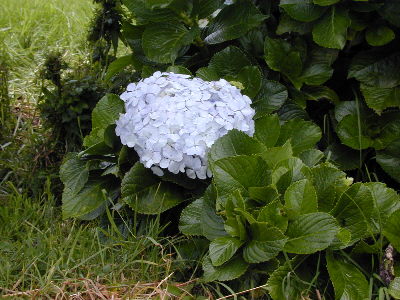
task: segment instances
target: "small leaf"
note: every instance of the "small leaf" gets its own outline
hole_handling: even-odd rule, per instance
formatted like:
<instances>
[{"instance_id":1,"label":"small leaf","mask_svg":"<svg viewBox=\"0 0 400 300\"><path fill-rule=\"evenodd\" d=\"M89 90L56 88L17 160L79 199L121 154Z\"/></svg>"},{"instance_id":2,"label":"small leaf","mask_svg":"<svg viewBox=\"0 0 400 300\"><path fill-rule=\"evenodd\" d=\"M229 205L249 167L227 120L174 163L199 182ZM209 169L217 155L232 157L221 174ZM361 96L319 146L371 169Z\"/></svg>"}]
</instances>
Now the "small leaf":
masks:
<instances>
[{"instance_id":1,"label":"small leaf","mask_svg":"<svg viewBox=\"0 0 400 300\"><path fill-rule=\"evenodd\" d=\"M232 258L233 256L243 243L239 240L235 238L231 237L221 237L214 240L210 243L209 250L209 255L212 262L213 266L220 266Z\"/></svg>"},{"instance_id":2,"label":"small leaf","mask_svg":"<svg viewBox=\"0 0 400 300\"><path fill-rule=\"evenodd\" d=\"M66 155L64 159L63 163L60 168L60 178L64 185L65 189L69 189L69 193L75 194L79 192L83 188L87 181L89 177L89 169L86 161L82 160L77 157L77 153L73 153L71 152Z\"/></svg>"},{"instance_id":3,"label":"small leaf","mask_svg":"<svg viewBox=\"0 0 400 300\"><path fill-rule=\"evenodd\" d=\"M215 44L238 38L246 33L251 29L259 25L267 16L262 15L255 5L248 1L238 2L232 5L226 6L209 25L206 32L205 42L209 44Z\"/></svg>"},{"instance_id":4,"label":"small leaf","mask_svg":"<svg viewBox=\"0 0 400 300\"><path fill-rule=\"evenodd\" d=\"M285 246L285 251L297 254L309 254L326 249L331 244L339 230L340 229L334 217L326 213L317 212L301 215L299 216L289 223L286 234L289 238Z\"/></svg>"},{"instance_id":5,"label":"small leaf","mask_svg":"<svg viewBox=\"0 0 400 300\"><path fill-rule=\"evenodd\" d=\"M257 221L262 222L266 222L270 224L270 225L278 228L283 232L285 232L287 228L288 224L288 219L282 205L279 200L276 200L270 203L269 203L261 209L258 216Z\"/></svg>"},{"instance_id":6,"label":"small leaf","mask_svg":"<svg viewBox=\"0 0 400 300\"><path fill-rule=\"evenodd\" d=\"M136 163L125 175L121 184L121 188L122 200L126 202L131 208L139 213L146 214L159 214L181 203L184 199L178 187L165 182L160 182L158 178L154 175L151 170L146 168L140 163Z\"/></svg>"},{"instance_id":7,"label":"small leaf","mask_svg":"<svg viewBox=\"0 0 400 300\"><path fill-rule=\"evenodd\" d=\"M395 38L395 34L392 29L386 26L375 26L367 29L365 36L366 39L368 43L372 46L382 46L390 42Z\"/></svg>"},{"instance_id":8,"label":"small leaf","mask_svg":"<svg viewBox=\"0 0 400 300\"><path fill-rule=\"evenodd\" d=\"M262 76L260 71L258 67L254 66L245 66L237 75L237 80L243 84L244 88L245 89L241 92L244 94L250 97L251 98L255 97L260 89Z\"/></svg>"},{"instance_id":9,"label":"small leaf","mask_svg":"<svg viewBox=\"0 0 400 300\"><path fill-rule=\"evenodd\" d=\"M187 29L185 26L179 23L169 22L154 24L147 26L143 34L142 41L142 45L145 55L151 60L160 63L173 63L178 56L178 54L182 47L191 44L194 39L199 33L198 28Z\"/></svg>"},{"instance_id":10,"label":"small leaf","mask_svg":"<svg viewBox=\"0 0 400 300\"><path fill-rule=\"evenodd\" d=\"M317 149L307 149L309 150L302 151L302 152L298 154L298 156L303 162L303 163L309 167L312 167L318 164L324 157L324 153Z\"/></svg>"},{"instance_id":11,"label":"small leaf","mask_svg":"<svg viewBox=\"0 0 400 300\"><path fill-rule=\"evenodd\" d=\"M347 39L347 30L350 25L350 19L348 16L348 11L338 7L332 6L328 12L318 21L314 27L312 32L314 41L319 45L328 48L343 49Z\"/></svg>"},{"instance_id":12,"label":"small leaf","mask_svg":"<svg viewBox=\"0 0 400 300\"><path fill-rule=\"evenodd\" d=\"M239 277L245 273L248 267L248 265L240 256L236 256L226 263L222 265L217 267L213 265L211 260L209 256L205 256L203 260L203 264L202 265L204 273L203 278L205 282L209 282L218 280L219 281L226 281L235 279Z\"/></svg>"},{"instance_id":13,"label":"small leaf","mask_svg":"<svg viewBox=\"0 0 400 300\"><path fill-rule=\"evenodd\" d=\"M169 66L166 70L166 72L170 72L178 74L192 75L192 73L186 68L182 66L178 65L172 65L174 66Z\"/></svg>"},{"instance_id":14,"label":"small leaf","mask_svg":"<svg viewBox=\"0 0 400 300\"><path fill-rule=\"evenodd\" d=\"M327 252L326 258L328 271L335 290L335 299L364 300L369 298L369 286L368 282L363 274L353 265L349 263L338 257L334 257L331 252Z\"/></svg>"},{"instance_id":15,"label":"small leaf","mask_svg":"<svg viewBox=\"0 0 400 300\"><path fill-rule=\"evenodd\" d=\"M284 196L285 204L286 209L287 207L288 216L292 219L297 217L300 215L310 213L317 212L317 199L316 192L310 181L303 179L304 180L297 181L291 184L286 191Z\"/></svg>"},{"instance_id":16,"label":"small leaf","mask_svg":"<svg viewBox=\"0 0 400 300\"><path fill-rule=\"evenodd\" d=\"M110 63L107 69L107 71L104 77L104 81L109 81L112 77L120 72L128 66L133 64L134 60L133 62L132 54L130 54L125 56L117 58L117 59Z\"/></svg>"},{"instance_id":17,"label":"small leaf","mask_svg":"<svg viewBox=\"0 0 400 300\"><path fill-rule=\"evenodd\" d=\"M201 220L203 209L203 202L204 202L203 198L199 198L190 204L185 208L183 210L180 217L179 222L179 229L183 234L188 235L203 235L202 225Z\"/></svg>"}]
</instances>

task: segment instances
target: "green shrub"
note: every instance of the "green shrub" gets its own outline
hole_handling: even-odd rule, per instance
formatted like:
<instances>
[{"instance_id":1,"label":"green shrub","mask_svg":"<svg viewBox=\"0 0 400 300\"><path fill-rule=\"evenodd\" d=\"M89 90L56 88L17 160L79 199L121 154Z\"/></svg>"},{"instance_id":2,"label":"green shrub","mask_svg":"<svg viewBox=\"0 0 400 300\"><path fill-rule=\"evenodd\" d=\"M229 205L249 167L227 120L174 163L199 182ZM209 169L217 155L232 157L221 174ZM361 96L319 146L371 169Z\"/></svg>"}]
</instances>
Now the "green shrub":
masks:
<instances>
[{"instance_id":1,"label":"green shrub","mask_svg":"<svg viewBox=\"0 0 400 300\"><path fill-rule=\"evenodd\" d=\"M327 299L337 298L356 299L396 296L396 279L387 287L390 281L398 275L383 254L389 242L399 251L398 236L399 197L394 189L399 187L400 100L398 91L400 84L399 14L400 5L395 2L375 3L360 1L321 0L307 1L288 0L274 1L190 1L170 0L156 1L124 0L118 8L121 13L121 40L132 49L133 54L118 58L110 65L105 77L111 78L130 65L145 78L157 70L188 73L209 81L224 78L242 89L252 100L255 111L256 133L252 139L234 131L219 139L210 151L210 166L214 175L211 183L172 177L156 177L138 161L133 150L121 145L114 131L115 121L124 108L117 96L109 94L100 101L92 116L93 127L91 133L85 140L85 151L68 155L60 172L64 183L63 208L64 217L94 218L116 201L142 214L159 213L195 198L182 212L179 228L186 235L202 236L210 243L208 253L203 260L204 281L227 281L235 289L249 288L267 283L265 288L273 299L298 299L302 297L316 297L321 291ZM101 118L101 112L108 112L108 118Z\"/></svg>"}]
</instances>

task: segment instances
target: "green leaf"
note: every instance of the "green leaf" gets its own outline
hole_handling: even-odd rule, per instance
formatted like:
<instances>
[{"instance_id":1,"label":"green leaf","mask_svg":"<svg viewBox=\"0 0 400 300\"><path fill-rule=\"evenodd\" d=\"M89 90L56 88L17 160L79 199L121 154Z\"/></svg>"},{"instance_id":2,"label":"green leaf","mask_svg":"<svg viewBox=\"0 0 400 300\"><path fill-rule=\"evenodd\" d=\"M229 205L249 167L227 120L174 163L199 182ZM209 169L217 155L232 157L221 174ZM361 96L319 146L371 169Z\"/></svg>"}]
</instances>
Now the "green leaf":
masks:
<instances>
[{"instance_id":1,"label":"green leaf","mask_svg":"<svg viewBox=\"0 0 400 300\"><path fill-rule=\"evenodd\" d=\"M112 77L120 72L128 66L133 65L134 61L131 54L125 56L117 58L117 59L110 63L110 65L108 66L106 74L104 76L104 80L109 82Z\"/></svg>"},{"instance_id":2,"label":"green leaf","mask_svg":"<svg viewBox=\"0 0 400 300\"><path fill-rule=\"evenodd\" d=\"M336 3L340 1L341 0L313 0L313 3L318 5L321 6L328 6Z\"/></svg>"},{"instance_id":3,"label":"green leaf","mask_svg":"<svg viewBox=\"0 0 400 300\"><path fill-rule=\"evenodd\" d=\"M293 151L289 140L284 145L276 147L269 148L262 153L263 158L271 169L275 167L279 162L286 160L292 157L293 155Z\"/></svg>"},{"instance_id":4,"label":"green leaf","mask_svg":"<svg viewBox=\"0 0 400 300\"><path fill-rule=\"evenodd\" d=\"M124 112L124 102L117 95L113 94L108 94L100 99L96 106L92 112L92 128L95 129L95 128L106 129L110 125L115 124L115 121L119 118L119 114Z\"/></svg>"},{"instance_id":5,"label":"green leaf","mask_svg":"<svg viewBox=\"0 0 400 300\"><path fill-rule=\"evenodd\" d=\"M317 19L324 13L325 9L324 7L314 5L312 0L281 0L280 5L285 11L289 15L294 19L304 22L309 22L313 21Z\"/></svg>"},{"instance_id":6,"label":"green leaf","mask_svg":"<svg viewBox=\"0 0 400 300\"><path fill-rule=\"evenodd\" d=\"M201 219L203 211L203 206L204 198L199 198L193 202L183 209L179 221L179 229L183 234L188 235L203 235Z\"/></svg>"},{"instance_id":7,"label":"green leaf","mask_svg":"<svg viewBox=\"0 0 400 300\"><path fill-rule=\"evenodd\" d=\"M383 230L383 234L396 249L398 251L400 251L400 210L396 211L390 215L385 224Z\"/></svg>"},{"instance_id":8,"label":"green leaf","mask_svg":"<svg viewBox=\"0 0 400 300\"><path fill-rule=\"evenodd\" d=\"M276 33L277 35L281 35L285 33L290 33L295 32L299 33L303 35L308 33L311 32L312 28L312 23L304 23L296 20L292 18L287 14L285 13L281 13L278 27L277 28Z\"/></svg>"},{"instance_id":9,"label":"green leaf","mask_svg":"<svg viewBox=\"0 0 400 300\"><path fill-rule=\"evenodd\" d=\"M223 0L194 0L193 2L193 6L192 15L197 15L199 19L205 18L209 16L218 9L220 8L223 3Z\"/></svg>"},{"instance_id":10,"label":"green leaf","mask_svg":"<svg viewBox=\"0 0 400 300\"><path fill-rule=\"evenodd\" d=\"M398 182L400 182L400 146L400 139L393 141L387 148L382 151L377 151L376 160L385 172L386 172L394 179Z\"/></svg>"},{"instance_id":11,"label":"green leaf","mask_svg":"<svg viewBox=\"0 0 400 300\"><path fill-rule=\"evenodd\" d=\"M86 161L81 160L77 157L77 153L73 153L71 152L66 155L64 159L63 163L60 168L60 178L64 185L64 189L69 191L69 193L74 194L78 193L84 186L88 180L89 176L89 169Z\"/></svg>"},{"instance_id":12,"label":"green leaf","mask_svg":"<svg viewBox=\"0 0 400 300\"><path fill-rule=\"evenodd\" d=\"M266 115L261 118L255 120L255 132L254 136L257 140L261 142L267 147L274 147L279 137L280 131L280 125L278 116L275 114L273 115Z\"/></svg>"},{"instance_id":13,"label":"green leaf","mask_svg":"<svg viewBox=\"0 0 400 300\"><path fill-rule=\"evenodd\" d=\"M172 65L174 66L169 66L166 70L166 72L170 72L178 74L182 74L191 75L193 74L186 68L182 66L178 65Z\"/></svg>"},{"instance_id":14,"label":"green leaf","mask_svg":"<svg viewBox=\"0 0 400 300\"><path fill-rule=\"evenodd\" d=\"M350 25L350 19L348 15L348 11L340 7L332 6L329 10L315 25L312 32L313 36L313 40L319 45L328 48L343 49L347 39L347 30Z\"/></svg>"},{"instance_id":15,"label":"green leaf","mask_svg":"<svg viewBox=\"0 0 400 300\"><path fill-rule=\"evenodd\" d=\"M259 157L255 156L238 155L238 156L224 158L212 163L212 167L215 185L219 196L227 195L238 189L242 190L246 190L250 187L264 186L269 184L271 179L270 176L270 172L268 167L264 160Z\"/></svg>"},{"instance_id":16,"label":"green leaf","mask_svg":"<svg viewBox=\"0 0 400 300\"><path fill-rule=\"evenodd\" d=\"M278 146L283 144L290 140L290 144L291 144L294 156L306 150L314 148L316 144L321 138L322 135L321 130L318 126L311 122L298 119L293 119L284 123L281 127L280 134L277 144Z\"/></svg>"},{"instance_id":17,"label":"green leaf","mask_svg":"<svg viewBox=\"0 0 400 300\"><path fill-rule=\"evenodd\" d=\"M377 228L377 232L381 231L384 226L386 222L388 217L396 210L400 209L400 198L396 191L392 189L387 187L384 183L376 182L371 182L364 184L370 189L374 202L375 211L372 216L374 223Z\"/></svg>"},{"instance_id":18,"label":"green leaf","mask_svg":"<svg viewBox=\"0 0 400 300\"><path fill-rule=\"evenodd\" d=\"M386 26L375 26L368 28L366 32L365 37L368 43L372 46L382 46L390 42L395 38L395 34L392 29Z\"/></svg>"},{"instance_id":19,"label":"green leaf","mask_svg":"<svg viewBox=\"0 0 400 300\"><path fill-rule=\"evenodd\" d=\"M328 163L323 163L311 169L313 184L314 188L316 189L318 201L318 207L319 211L323 211L327 212L332 209L344 190L348 188L348 184L346 181L346 174L332 165Z\"/></svg>"},{"instance_id":20,"label":"green leaf","mask_svg":"<svg viewBox=\"0 0 400 300\"><path fill-rule=\"evenodd\" d=\"M255 115L254 119L257 119L267 114L269 114L277 110L284 104L288 97L288 93L286 87L278 82L274 81L267 80L263 80L260 90L253 102L253 106L256 111L256 115Z\"/></svg>"},{"instance_id":21,"label":"green leaf","mask_svg":"<svg viewBox=\"0 0 400 300\"><path fill-rule=\"evenodd\" d=\"M317 149L307 149L309 150L302 151L302 152L298 154L298 156L303 162L303 163L309 167L312 167L316 165L324 158L324 153Z\"/></svg>"},{"instance_id":22,"label":"green leaf","mask_svg":"<svg viewBox=\"0 0 400 300\"><path fill-rule=\"evenodd\" d=\"M317 206L317 197L316 192L310 181L306 179L304 179L293 183L289 186L284 195L285 205L287 209L288 216L292 219L298 217L299 215L316 212L318 211Z\"/></svg>"},{"instance_id":23,"label":"green leaf","mask_svg":"<svg viewBox=\"0 0 400 300\"><path fill-rule=\"evenodd\" d=\"M362 116L354 115L346 115L338 124L336 132L340 139L342 143L354 149L366 149L373 146L374 142L368 135L366 120Z\"/></svg>"},{"instance_id":24,"label":"green leaf","mask_svg":"<svg viewBox=\"0 0 400 300\"><path fill-rule=\"evenodd\" d=\"M260 71L258 67L254 66L246 66L238 73L236 78L235 79L242 83L244 87L242 94L244 94L250 97L251 98L255 97L260 89L261 85L262 76Z\"/></svg>"},{"instance_id":25,"label":"green leaf","mask_svg":"<svg viewBox=\"0 0 400 300\"><path fill-rule=\"evenodd\" d=\"M243 257L247 262L252 263L258 263L267 261L273 258L278 255L278 253L282 251L287 239L279 229L274 227L270 227L267 223L257 223L251 227L257 226L258 236L254 237L243 249Z\"/></svg>"},{"instance_id":26,"label":"green leaf","mask_svg":"<svg viewBox=\"0 0 400 300\"><path fill-rule=\"evenodd\" d=\"M151 60L160 63L173 63L178 56L179 52L183 46L191 44L192 42L199 33L199 29L195 27L189 30L183 25L179 23L169 22L154 24L147 26L143 34L142 41L142 45L145 55Z\"/></svg>"},{"instance_id":27,"label":"green leaf","mask_svg":"<svg viewBox=\"0 0 400 300\"><path fill-rule=\"evenodd\" d=\"M400 299L400 277L395 277L391 282L389 286L388 291L391 296L396 299Z\"/></svg>"},{"instance_id":28,"label":"green leaf","mask_svg":"<svg viewBox=\"0 0 400 300\"><path fill-rule=\"evenodd\" d=\"M155 22L175 22L180 21L178 17L172 10L168 9L149 9L146 5L144 1L140 0L122 0L122 3L134 14L136 23L138 25L142 25Z\"/></svg>"},{"instance_id":29,"label":"green leaf","mask_svg":"<svg viewBox=\"0 0 400 300\"><path fill-rule=\"evenodd\" d=\"M370 219L374 210L374 201L370 189L362 183L357 183L350 186L341 196L331 213L339 222L344 227L348 229L351 233L351 240L350 244L353 244L360 239L365 237L371 234Z\"/></svg>"},{"instance_id":30,"label":"green leaf","mask_svg":"<svg viewBox=\"0 0 400 300\"><path fill-rule=\"evenodd\" d=\"M329 161L333 163L340 169L345 171L360 168L360 151L355 150L340 143L333 143L327 147L325 151L325 157L329 157ZM361 160L365 156L362 153Z\"/></svg>"},{"instance_id":31,"label":"green leaf","mask_svg":"<svg viewBox=\"0 0 400 300\"><path fill-rule=\"evenodd\" d=\"M302 84L298 79L302 72L302 61L300 52L296 49L288 42L282 39L274 39L267 37L264 44L265 60L269 67L273 70L278 71L282 73L287 76L290 81L294 84L296 88L300 88Z\"/></svg>"},{"instance_id":32,"label":"green leaf","mask_svg":"<svg viewBox=\"0 0 400 300\"><path fill-rule=\"evenodd\" d=\"M294 272L294 268L300 261L299 257L295 257L292 259L287 261L283 264L278 267L271 275L268 280L266 288L273 300L282 300L301 299L302 293L308 286L305 281L297 280L298 275Z\"/></svg>"},{"instance_id":33,"label":"green leaf","mask_svg":"<svg viewBox=\"0 0 400 300\"><path fill-rule=\"evenodd\" d=\"M274 185L268 185L270 186L258 187L251 187L248 189L250 198L254 200L257 200L265 204L269 203L273 201L279 197L279 193Z\"/></svg>"},{"instance_id":34,"label":"green leaf","mask_svg":"<svg viewBox=\"0 0 400 300\"><path fill-rule=\"evenodd\" d=\"M400 73L397 71L400 67L400 52L389 54L385 52L376 52L362 52L355 56L350 66L348 74L348 78L355 78L362 83L371 87L386 88L391 88L400 85Z\"/></svg>"},{"instance_id":35,"label":"green leaf","mask_svg":"<svg viewBox=\"0 0 400 300\"><path fill-rule=\"evenodd\" d=\"M270 224L270 225L278 228L283 232L285 232L287 228L288 224L288 218L285 212L284 211L283 206L278 199L274 201L270 203L269 203L261 209L257 218L257 221L262 222L266 222Z\"/></svg>"},{"instance_id":36,"label":"green leaf","mask_svg":"<svg viewBox=\"0 0 400 300\"><path fill-rule=\"evenodd\" d=\"M284 248L288 253L303 254L309 254L326 249L331 244L339 230L340 229L335 218L326 213L320 212L311 213L298 216L293 221L289 223L286 234L289 238Z\"/></svg>"},{"instance_id":37,"label":"green leaf","mask_svg":"<svg viewBox=\"0 0 400 300\"><path fill-rule=\"evenodd\" d=\"M241 49L235 46L229 46L222 50L218 52L212 57L208 66L212 70L213 70L221 77L228 75L237 75L244 67L252 65L250 61Z\"/></svg>"},{"instance_id":38,"label":"green leaf","mask_svg":"<svg viewBox=\"0 0 400 300\"><path fill-rule=\"evenodd\" d=\"M234 129L230 131L225 135L218 139L212 146L210 150L210 157L212 161L215 161L222 158L238 155L246 155L259 154L265 151L265 146L255 139L249 136L243 132Z\"/></svg>"},{"instance_id":39,"label":"green leaf","mask_svg":"<svg viewBox=\"0 0 400 300\"><path fill-rule=\"evenodd\" d=\"M107 196L103 194L103 190L106 190L109 186L109 181L105 178L96 179L87 181L83 187L79 192L74 191L70 189L64 189L62 196L62 211L63 219L71 218L72 217L76 218L84 216L98 209L102 206L107 202Z\"/></svg>"},{"instance_id":40,"label":"green leaf","mask_svg":"<svg viewBox=\"0 0 400 300\"><path fill-rule=\"evenodd\" d=\"M224 222L223 218L219 215L217 215L215 210L216 204L216 191L213 185L210 185L206 191L203 197L204 198L202 214L201 218L201 222L203 231L203 235L208 239L211 240L228 235L224 227Z\"/></svg>"},{"instance_id":41,"label":"green leaf","mask_svg":"<svg viewBox=\"0 0 400 300\"><path fill-rule=\"evenodd\" d=\"M184 199L178 187L165 182L160 182L158 178L154 175L151 170L146 168L140 163L136 163L125 175L121 184L121 188L122 200L126 202L131 208L139 213L146 214L159 214L181 203Z\"/></svg>"},{"instance_id":42,"label":"green leaf","mask_svg":"<svg viewBox=\"0 0 400 300\"><path fill-rule=\"evenodd\" d=\"M225 7L208 26L204 40L207 44L215 44L238 38L246 33L253 28L258 26L266 17L262 14L252 2L248 1L243 1Z\"/></svg>"},{"instance_id":43,"label":"green leaf","mask_svg":"<svg viewBox=\"0 0 400 300\"><path fill-rule=\"evenodd\" d=\"M232 258L237 251L243 243L243 242L235 238L231 237L221 237L212 241L209 246L209 255L213 266L220 266Z\"/></svg>"},{"instance_id":44,"label":"green leaf","mask_svg":"<svg viewBox=\"0 0 400 300\"><path fill-rule=\"evenodd\" d=\"M242 256L237 256L233 258L228 262L222 265L217 267L213 265L211 260L209 256L204 256L202 267L204 272L203 279L206 282L217 281L215 280L222 281L226 281L235 279L239 277L245 273L249 265L240 257Z\"/></svg>"},{"instance_id":45,"label":"green leaf","mask_svg":"<svg viewBox=\"0 0 400 300\"><path fill-rule=\"evenodd\" d=\"M380 114L384 109L391 107L400 107L400 85L393 88L381 88L374 86L369 86L361 84L360 88L363 94L365 101L369 107L373 109L376 113Z\"/></svg>"},{"instance_id":46,"label":"green leaf","mask_svg":"<svg viewBox=\"0 0 400 300\"><path fill-rule=\"evenodd\" d=\"M349 263L338 257L334 257L331 252L327 252L326 258L327 262L327 267L329 275L334 287L335 293L335 299L363 300L368 299L369 297L369 286L368 282L363 274L353 265Z\"/></svg>"}]
</instances>

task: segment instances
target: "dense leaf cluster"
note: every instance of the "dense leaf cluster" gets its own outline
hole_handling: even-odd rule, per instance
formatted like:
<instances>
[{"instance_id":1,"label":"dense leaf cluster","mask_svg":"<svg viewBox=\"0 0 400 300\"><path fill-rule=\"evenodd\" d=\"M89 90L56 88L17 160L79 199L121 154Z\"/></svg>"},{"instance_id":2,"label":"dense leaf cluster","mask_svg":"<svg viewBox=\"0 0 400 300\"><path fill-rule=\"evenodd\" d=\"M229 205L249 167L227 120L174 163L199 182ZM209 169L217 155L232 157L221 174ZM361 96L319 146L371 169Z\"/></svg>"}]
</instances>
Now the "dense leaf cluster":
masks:
<instances>
[{"instance_id":1,"label":"dense leaf cluster","mask_svg":"<svg viewBox=\"0 0 400 300\"><path fill-rule=\"evenodd\" d=\"M398 277L387 288L377 273L383 270L392 277L399 275L384 259L383 251L389 242L399 251L399 198L395 190L400 182L400 92L400 29L400 1L375 2L342 0L221 1L217 0L122 0L120 39L132 49L132 54L116 59L109 67L105 78L110 79L130 64L145 78L158 71L188 74L210 81L224 78L252 99L252 106L255 110L256 131L253 138L234 130L214 143L209 156L209 165L214 175L212 181L199 182L167 174L160 178L155 176L139 162L133 150L121 145L114 132L115 121L124 108L118 96L109 94L99 102L92 116L92 133L85 138L85 151L68 155L61 170L61 176L65 186L63 198L64 217L93 218L100 215L111 202L114 210L125 204L141 214L158 214L189 200L194 200L182 212L179 227L183 235L203 237L202 243L208 245L206 255L202 260L204 281L228 281L236 288L247 288L267 282L268 293L274 299L298 299L324 290L326 298L346 299L362 299L390 293L394 298L399 296Z\"/></svg>"}]
</instances>

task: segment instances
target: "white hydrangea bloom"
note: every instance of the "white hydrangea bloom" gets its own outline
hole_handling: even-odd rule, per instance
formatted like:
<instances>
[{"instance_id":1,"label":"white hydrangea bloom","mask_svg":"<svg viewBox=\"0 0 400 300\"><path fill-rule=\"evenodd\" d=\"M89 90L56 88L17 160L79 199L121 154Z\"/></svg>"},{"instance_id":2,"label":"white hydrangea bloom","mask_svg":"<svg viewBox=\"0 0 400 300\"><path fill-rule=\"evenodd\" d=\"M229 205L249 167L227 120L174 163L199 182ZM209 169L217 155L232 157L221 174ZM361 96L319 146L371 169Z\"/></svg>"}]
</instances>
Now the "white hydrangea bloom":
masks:
<instances>
[{"instance_id":1,"label":"white hydrangea bloom","mask_svg":"<svg viewBox=\"0 0 400 300\"><path fill-rule=\"evenodd\" d=\"M250 107L251 101L249 97L241 94L239 89L223 79L211 82L181 74L155 72L152 76L137 83L129 84L126 91L119 97L125 102L126 114L121 114L116 123L116 134L120 137L122 144L135 149L144 165L152 170L157 176L163 176L163 168L175 174L185 172L189 178L205 179L212 176L207 166L207 154L210 148L217 139L233 129L242 131L251 136L254 134L254 123L253 118L255 111Z\"/></svg>"}]
</instances>

